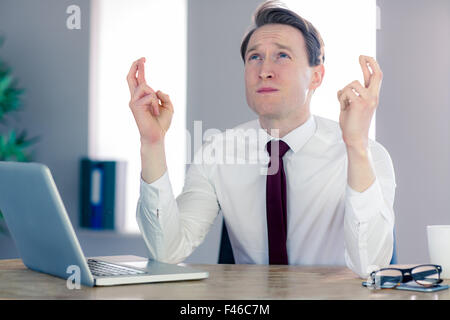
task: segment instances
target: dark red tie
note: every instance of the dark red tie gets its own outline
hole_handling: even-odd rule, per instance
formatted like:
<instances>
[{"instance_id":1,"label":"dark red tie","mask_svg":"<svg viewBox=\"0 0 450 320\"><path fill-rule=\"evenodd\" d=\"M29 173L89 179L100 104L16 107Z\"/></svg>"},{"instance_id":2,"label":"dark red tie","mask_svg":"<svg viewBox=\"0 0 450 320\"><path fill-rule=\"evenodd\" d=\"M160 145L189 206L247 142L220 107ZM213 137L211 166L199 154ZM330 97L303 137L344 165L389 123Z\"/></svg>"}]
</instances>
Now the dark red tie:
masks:
<instances>
[{"instance_id":1,"label":"dark red tie","mask_svg":"<svg viewBox=\"0 0 450 320\"><path fill-rule=\"evenodd\" d=\"M269 264L288 264L288 258L286 245L287 235L287 212L286 189L286 177L282 158L286 152L290 149L288 145L281 140L275 141L273 140L268 142L266 146L270 157L270 161L268 165L268 172L266 184L266 206L267 220L268 236L269 258Z\"/></svg>"}]
</instances>

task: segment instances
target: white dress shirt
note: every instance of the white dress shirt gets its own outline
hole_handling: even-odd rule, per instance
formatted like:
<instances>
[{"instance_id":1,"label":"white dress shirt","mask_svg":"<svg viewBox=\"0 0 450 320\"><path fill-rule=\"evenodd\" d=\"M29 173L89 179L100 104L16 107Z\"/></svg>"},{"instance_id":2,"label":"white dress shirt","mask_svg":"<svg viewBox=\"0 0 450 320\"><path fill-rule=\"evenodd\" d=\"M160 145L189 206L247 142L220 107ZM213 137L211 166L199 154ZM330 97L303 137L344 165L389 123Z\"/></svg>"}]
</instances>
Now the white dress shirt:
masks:
<instances>
[{"instance_id":1,"label":"white dress shirt","mask_svg":"<svg viewBox=\"0 0 450 320\"><path fill-rule=\"evenodd\" d=\"M292 131L281 139L291 147L283 158L287 184L287 248L289 265L346 265L361 277L367 277L369 265L383 267L389 264L393 251L393 244L395 177L391 158L383 146L374 141L369 140L369 157L377 180L364 192L357 192L348 186L347 179L348 157L338 122L312 115L307 122ZM169 263L179 263L189 256L204 239L220 210L223 214L236 262L240 264L268 264L268 241L266 211L266 176L269 157L265 149L266 142L273 139L261 126L257 118L233 129L214 136L198 151L187 173L182 193L175 200L167 171L157 180L150 184L141 179L140 192L137 208L137 221L150 254L150 258ZM231 148L222 148L232 140L241 142ZM247 138L255 132L259 133L257 141Z\"/></svg>"}]
</instances>

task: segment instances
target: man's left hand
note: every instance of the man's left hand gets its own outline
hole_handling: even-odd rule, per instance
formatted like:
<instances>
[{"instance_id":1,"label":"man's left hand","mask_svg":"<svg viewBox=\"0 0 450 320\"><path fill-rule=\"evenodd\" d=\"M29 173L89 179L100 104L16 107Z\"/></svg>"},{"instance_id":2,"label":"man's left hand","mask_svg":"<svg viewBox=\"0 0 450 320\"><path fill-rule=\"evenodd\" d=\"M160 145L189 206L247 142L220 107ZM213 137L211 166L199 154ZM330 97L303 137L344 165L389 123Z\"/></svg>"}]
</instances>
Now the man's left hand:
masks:
<instances>
[{"instance_id":1,"label":"man's left hand","mask_svg":"<svg viewBox=\"0 0 450 320\"><path fill-rule=\"evenodd\" d=\"M368 137L371 121L374 113L378 105L379 95L382 79L382 72L376 60L371 57L360 55L359 60L363 72L365 85L363 87L360 82L356 80L351 83L341 90L339 90L337 95L340 103L341 109L339 121L343 135L343 139L347 147L355 148L360 150L368 148Z\"/></svg>"}]
</instances>

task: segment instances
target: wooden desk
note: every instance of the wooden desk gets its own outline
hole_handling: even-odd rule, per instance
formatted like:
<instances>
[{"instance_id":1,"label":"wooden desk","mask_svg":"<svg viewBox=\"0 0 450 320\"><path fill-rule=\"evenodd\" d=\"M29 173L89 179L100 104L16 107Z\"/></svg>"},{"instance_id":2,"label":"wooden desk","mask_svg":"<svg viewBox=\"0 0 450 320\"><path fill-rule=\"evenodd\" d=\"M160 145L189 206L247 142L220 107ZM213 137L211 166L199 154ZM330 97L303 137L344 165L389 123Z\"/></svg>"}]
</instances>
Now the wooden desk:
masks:
<instances>
[{"instance_id":1,"label":"wooden desk","mask_svg":"<svg viewBox=\"0 0 450 320\"><path fill-rule=\"evenodd\" d=\"M22 264L21 260L0 260L0 299L154 299L177 300L213 300L217 299L232 300L282 299L289 300L312 299L409 299L418 300L423 299L450 300L450 289L433 293L426 293L388 289L382 290L370 290L361 286L362 280L348 269L343 267L268 266L264 265L189 265L196 268L208 271L210 275L208 279L188 281L116 286L110 287L96 287L92 288L83 286L79 289L70 290L66 288L66 280L29 270ZM114 256L112 257L97 257L112 262L118 262L128 260L138 260L132 256ZM448 284L450 280L445 280L443 284Z\"/></svg>"}]
</instances>

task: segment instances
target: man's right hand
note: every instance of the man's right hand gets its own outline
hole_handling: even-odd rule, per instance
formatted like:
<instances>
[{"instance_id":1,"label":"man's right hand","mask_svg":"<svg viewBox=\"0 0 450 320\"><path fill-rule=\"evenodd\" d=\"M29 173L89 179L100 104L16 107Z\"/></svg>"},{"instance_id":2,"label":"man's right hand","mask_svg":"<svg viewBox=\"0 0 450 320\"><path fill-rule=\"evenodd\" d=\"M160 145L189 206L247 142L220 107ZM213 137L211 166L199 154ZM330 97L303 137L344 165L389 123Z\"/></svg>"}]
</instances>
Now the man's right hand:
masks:
<instances>
[{"instance_id":1,"label":"man's right hand","mask_svg":"<svg viewBox=\"0 0 450 320\"><path fill-rule=\"evenodd\" d=\"M127 80L131 96L129 106L132 112L138 127L141 139L141 144L150 146L163 143L165 135L170 126L174 110L172 104L168 95L160 91L155 92L146 82L144 68L145 58L141 58L133 63L127 76Z\"/></svg>"}]
</instances>

